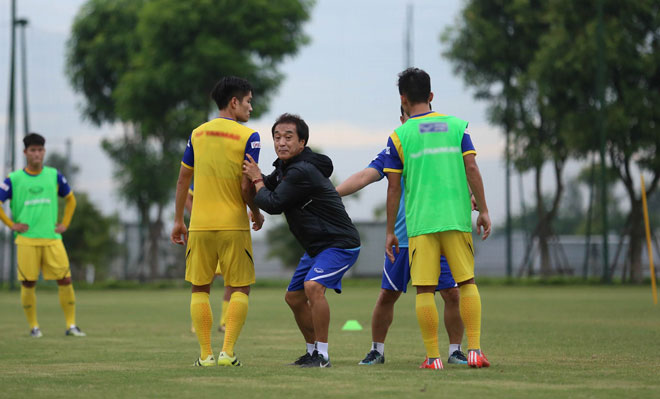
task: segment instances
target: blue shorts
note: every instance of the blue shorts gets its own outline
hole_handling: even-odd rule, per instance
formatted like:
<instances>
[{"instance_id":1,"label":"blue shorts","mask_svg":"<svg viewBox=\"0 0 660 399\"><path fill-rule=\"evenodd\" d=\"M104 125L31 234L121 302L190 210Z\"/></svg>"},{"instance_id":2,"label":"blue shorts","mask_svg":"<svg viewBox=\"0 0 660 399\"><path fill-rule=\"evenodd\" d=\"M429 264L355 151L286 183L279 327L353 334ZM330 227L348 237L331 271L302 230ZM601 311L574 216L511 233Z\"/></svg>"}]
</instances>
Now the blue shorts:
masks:
<instances>
[{"instance_id":1,"label":"blue shorts","mask_svg":"<svg viewBox=\"0 0 660 399\"><path fill-rule=\"evenodd\" d=\"M399 254L394 250L395 261L393 264L386 255L385 258L382 281L381 288L390 290L407 292L407 286L410 280L410 273L408 247L399 247ZM457 285L453 278L452 274L446 259L443 255L441 258L441 272L436 289L436 291L456 287Z\"/></svg>"},{"instance_id":2,"label":"blue shorts","mask_svg":"<svg viewBox=\"0 0 660 399\"><path fill-rule=\"evenodd\" d=\"M328 248L315 256L311 257L306 253L302 256L289 285L286 291L293 291L304 290L304 281L315 281L328 288L334 289L337 293L341 293L341 279L348 269L354 265L358 258L360 247L351 249Z\"/></svg>"}]
</instances>

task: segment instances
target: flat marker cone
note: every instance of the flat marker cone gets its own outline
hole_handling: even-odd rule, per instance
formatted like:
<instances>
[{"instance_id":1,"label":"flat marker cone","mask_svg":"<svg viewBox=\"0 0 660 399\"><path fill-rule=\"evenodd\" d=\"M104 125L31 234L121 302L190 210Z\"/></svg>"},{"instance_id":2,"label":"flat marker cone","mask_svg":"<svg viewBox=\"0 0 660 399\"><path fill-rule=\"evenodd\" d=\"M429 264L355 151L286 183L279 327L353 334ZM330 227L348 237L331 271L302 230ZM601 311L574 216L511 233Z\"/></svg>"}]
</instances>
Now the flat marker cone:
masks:
<instances>
[{"instance_id":1,"label":"flat marker cone","mask_svg":"<svg viewBox=\"0 0 660 399\"><path fill-rule=\"evenodd\" d=\"M348 320L344 325L342 328L343 331L360 331L363 329L359 322L356 320Z\"/></svg>"}]
</instances>

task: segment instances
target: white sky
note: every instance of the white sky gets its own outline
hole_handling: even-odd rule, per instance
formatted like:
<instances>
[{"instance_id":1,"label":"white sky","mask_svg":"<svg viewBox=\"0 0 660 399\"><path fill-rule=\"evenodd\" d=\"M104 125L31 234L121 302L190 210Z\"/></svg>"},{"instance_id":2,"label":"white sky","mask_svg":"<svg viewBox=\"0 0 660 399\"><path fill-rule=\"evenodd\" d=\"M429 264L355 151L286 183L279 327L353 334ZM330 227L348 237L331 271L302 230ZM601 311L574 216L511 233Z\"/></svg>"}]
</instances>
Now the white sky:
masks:
<instances>
[{"instance_id":1,"label":"white sky","mask_svg":"<svg viewBox=\"0 0 660 399\"><path fill-rule=\"evenodd\" d=\"M292 59L288 59L279 69L287 76L274 98L268 114L247 124L262 133L261 168L267 173L275 157L269 132L273 120L284 111L300 114L310 126L310 145L319 148L333 159L337 182L366 166L385 144L388 135L398 124L399 101L395 77L404 67L404 32L406 4L414 4L414 65L426 70L431 76L435 99L432 106L439 112L455 115L470 121L472 139L477 150L492 219L495 225L503 225L505 216L504 171L502 158L503 136L499 129L488 124L485 114L486 104L473 99L472 94L452 72L451 65L441 57L440 33L457 18L462 1L413 0L409 1L385 0L318 0L305 30L312 40ZM112 178L112 165L99 146L101 138L118 133L118 127L106 126L99 129L81 120L79 109L81 101L72 91L64 74L65 46L73 19L83 0L40 1L36 0L17 0L17 17L27 17L30 22L27 30L28 74L28 97L30 105L30 129L47 137L47 149L63 152L65 140L70 137L73 142L72 161L82 167L73 190L88 192L105 213L126 209L116 194L117 187ZM10 0L0 0L0 107L0 129L4 154L6 132L10 28ZM373 207L382 203L385 197L385 182L367 187L359 198L347 202L348 212L354 220L370 220ZM22 100L20 96L20 75L17 75L17 133L20 137L23 131ZM518 210L517 180L513 180L513 210ZM525 178L526 192L531 192L531 182ZM18 153L18 166L22 166L22 154Z\"/></svg>"}]
</instances>

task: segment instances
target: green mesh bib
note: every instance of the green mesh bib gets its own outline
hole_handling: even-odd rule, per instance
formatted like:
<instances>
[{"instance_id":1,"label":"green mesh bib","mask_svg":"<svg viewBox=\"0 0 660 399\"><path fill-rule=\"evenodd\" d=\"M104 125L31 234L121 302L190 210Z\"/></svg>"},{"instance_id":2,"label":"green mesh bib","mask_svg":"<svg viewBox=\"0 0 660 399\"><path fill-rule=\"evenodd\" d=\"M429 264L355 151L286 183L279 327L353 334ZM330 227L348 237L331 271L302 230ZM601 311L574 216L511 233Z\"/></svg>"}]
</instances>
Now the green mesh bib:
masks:
<instances>
[{"instance_id":1,"label":"green mesh bib","mask_svg":"<svg viewBox=\"0 0 660 399\"><path fill-rule=\"evenodd\" d=\"M461 145L467 122L451 116L444 116L433 113L429 116L410 119L396 130L402 146L404 167L406 218L409 237L444 231L455 230L471 233L471 204Z\"/></svg>"},{"instance_id":2,"label":"green mesh bib","mask_svg":"<svg viewBox=\"0 0 660 399\"><path fill-rule=\"evenodd\" d=\"M54 232L58 215L58 200L57 169L45 166L39 175L30 175L23 170L14 171L9 175L12 187L11 211L14 222L26 224L30 227L27 232L16 234L30 238L61 239L61 235Z\"/></svg>"}]
</instances>

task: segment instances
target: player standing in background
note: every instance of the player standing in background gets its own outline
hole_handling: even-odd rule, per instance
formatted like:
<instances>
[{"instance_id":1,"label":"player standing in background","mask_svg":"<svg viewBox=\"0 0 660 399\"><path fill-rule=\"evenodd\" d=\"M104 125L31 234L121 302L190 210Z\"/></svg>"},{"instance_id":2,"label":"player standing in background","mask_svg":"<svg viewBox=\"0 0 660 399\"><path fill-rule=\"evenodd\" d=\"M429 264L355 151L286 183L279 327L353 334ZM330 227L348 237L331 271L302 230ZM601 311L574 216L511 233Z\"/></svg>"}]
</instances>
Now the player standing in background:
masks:
<instances>
[{"instance_id":1,"label":"player standing in background","mask_svg":"<svg viewBox=\"0 0 660 399\"><path fill-rule=\"evenodd\" d=\"M360 238L357 230L346 212L340 197L329 179L333 170L332 161L327 156L315 153L308 147L309 131L307 124L298 115L282 114L274 124L271 131L278 159L274 163L275 171L268 176L263 176L257 164L252 159L244 162L244 173L254 182L256 191L255 203L269 214L284 213L292 233L305 250L287 289L285 300L293 312L298 326L306 342L307 352L292 364L304 367L330 367L328 348L328 332L330 317L330 310L325 294L326 288L334 289L337 293L341 293L341 279L346 272L357 260L360 248Z\"/></svg>"},{"instance_id":2,"label":"player standing in background","mask_svg":"<svg viewBox=\"0 0 660 399\"><path fill-rule=\"evenodd\" d=\"M217 83L211 94L219 109L219 117L203 124L193 130L184 154L177 184L175 218L170 240L179 245L187 244L186 255L186 280L192 283L191 316L200 346L200 356L194 366L214 366L216 363L211 345L211 334L213 318L209 300L210 289L218 263L222 272L226 289L231 292L230 300L227 310L227 323L223 347L216 364L224 366L241 366L234 352L234 347L247 316L250 286L255 280L249 220L245 206L250 207L254 230L259 230L265 220L253 201L254 189L250 181L242 176L241 165L246 155L251 155L253 159L258 159L260 147L259 133L237 122L247 122L251 113L252 88L248 81L235 77L225 77ZM183 214L184 206L194 174L195 194L193 199L189 233L184 223Z\"/></svg>"},{"instance_id":3,"label":"player standing in background","mask_svg":"<svg viewBox=\"0 0 660 399\"><path fill-rule=\"evenodd\" d=\"M384 345L388 330L393 320L394 310L394 305L399 298L402 292L407 292L407 286L410 279L410 270L408 256L408 240L405 219L405 203L402 195L395 225L395 233L399 242L400 251L396 254L394 263L385 256L381 288L371 319L372 339L371 349L359 364L366 365L381 364L385 362ZM464 330L459 309L459 291L453 278L444 255L441 259L441 274L435 290L440 292L445 304L444 309L444 322L449 340L448 364L467 364L467 359L461 348L461 344ZM370 184L381 180L385 175L383 170L386 154L384 149L372 161L366 168L352 175L336 188L341 197L357 192ZM410 117L401 109L400 120L402 124Z\"/></svg>"},{"instance_id":4,"label":"player standing in background","mask_svg":"<svg viewBox=\"0 0 660 399\"><path fill-rule=\"evenodd\" d=\"M226 313L229 303L231 295L229 290L224 290L223 300L222 305L221 312L221 316L219 321L218 330L220 332L224 332L226 329ZM190 185L187 197L186 196L185 208L188 212L189 216L192 211L192 204L194 193L194 183ZM215 273L217 275L221 275L221 270L219 264ZM191 332L195 333L194 325L191 326Z\"/></svg>"},{"instance_id":5,"label":"player standing in background","mask_svg":"<svg viewBox=\"0 0 660 399\"><path fill-rule=\"evenodd\" d=\"M481 316L481 300L474 278L474 256L472 238L470 191L474 194L479 214L477 218L477 234L483 229L483 240L489 236L491 227L481 176L475 160L476 152L467 131L467 122L451 116L441 115L430 110L432 96L429 74L417 68L409 68L399 74L398 85L402 108L411 117L390 136L387 146L388 154L384 170L388 175L386 254L394 262L394 252L398 250L398 241L394 231L401 193L401 173L405 184L406 219L409 242L409 253L412 283L417 288L416 312L427 354L422 368L441 369L437 338L438 314L433 295L440 272L441 256L445 255L460 291L460 309L468 341L468 365L472 367L488 367L490 364L480 348Z\"/></svg>"},{"instance_id":6,"label":"player standing in background","mask_svg":"<svg viewBox=\"0 0 660 399\"><path fill-rule=\"evenodd\" d=\"M67 328L66 335L80 337L86 335L76 326L75 315L75 295L72 283L68 257L62 241L61 233L66 231L71 221L76 205L75 197L65 177L56 170L43 164L46 150L44 137L35 133L30 133L23 138L27 166L23 169L12 172L0 187L0 202L11 199L10 206L13 220L9 219L0 206L0 219L14 232L17 249L18 277L21 282L21 302L31 330L31 336L37 338L43 336L37 321L36 304L36 282L41 271L45 280L56 280L58 285L59 299L64 313ZM58 225L58 196L66 199L62 221Z\"/></svg>"}]
</instances>

